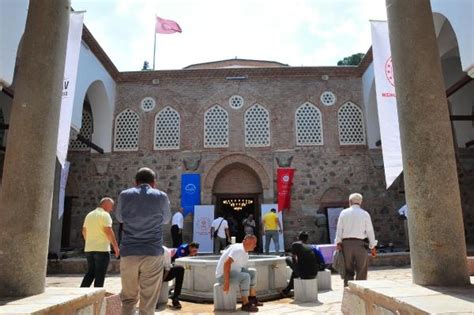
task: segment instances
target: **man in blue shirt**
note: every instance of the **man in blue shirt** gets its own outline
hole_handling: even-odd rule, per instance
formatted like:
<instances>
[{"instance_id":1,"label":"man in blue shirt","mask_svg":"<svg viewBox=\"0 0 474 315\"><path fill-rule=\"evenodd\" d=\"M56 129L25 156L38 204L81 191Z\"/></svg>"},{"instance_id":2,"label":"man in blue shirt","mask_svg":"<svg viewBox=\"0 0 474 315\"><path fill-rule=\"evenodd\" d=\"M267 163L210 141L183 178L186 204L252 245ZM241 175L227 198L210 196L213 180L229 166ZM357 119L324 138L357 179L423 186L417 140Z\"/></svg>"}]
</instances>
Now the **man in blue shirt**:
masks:
<instances>
[{"instance_id":1,"label":"man in blue shirt","mask_svg":"<svg viewBox=\"0 0 474 315\"><path fill-rule=\"evenodd\" d=\"M175 253L173 257L172 258L173 261L178 258L190 256L196 256L198 252L199 248L199 243L195 242L190 242L192 243L186 244L187 243L182 244L177 248Z\"/></svg>"},{"instance_id":2,"label":"man in blue shirt","mask_svg":"<svg viewBox=\"0 0 474 315\"><path fill-rule=\"evenodd\" d=\"M122 303L122 315L128 315L135 314L135 307L139 299L139 315L150 315L154 313L162 283L163 269L163 264L162 231L163 225L169 222L171 217L169 200L165 192L155 189L156 183L156 177L155 172L148 168L141 168L136 174L135 178L136 186L122 191L118 198L116 214L117 220L123 224L123 235L120 246L121 261L120 266L122 289L121 295Z\"/></svg>"}]
</instances>

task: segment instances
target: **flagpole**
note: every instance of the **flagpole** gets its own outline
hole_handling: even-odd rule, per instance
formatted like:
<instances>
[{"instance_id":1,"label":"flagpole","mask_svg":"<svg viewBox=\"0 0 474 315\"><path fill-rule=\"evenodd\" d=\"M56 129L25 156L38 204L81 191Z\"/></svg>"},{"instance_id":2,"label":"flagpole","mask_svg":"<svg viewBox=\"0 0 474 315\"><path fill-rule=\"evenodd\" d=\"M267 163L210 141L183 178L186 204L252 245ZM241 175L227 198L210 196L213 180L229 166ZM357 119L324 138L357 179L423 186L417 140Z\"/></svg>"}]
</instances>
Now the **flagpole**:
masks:
<instances>
[{"instance_id":1,"label":"flagpole","mask_svg":"<svg viewBox=\"0 0 474 315\"><path fill-rule=\"evenodd\" d=\"M155 70L155 62L156 46L156 31L155 29L154 36L154 45L153 60L153 70Z\"/></svg>"}]
</instances>

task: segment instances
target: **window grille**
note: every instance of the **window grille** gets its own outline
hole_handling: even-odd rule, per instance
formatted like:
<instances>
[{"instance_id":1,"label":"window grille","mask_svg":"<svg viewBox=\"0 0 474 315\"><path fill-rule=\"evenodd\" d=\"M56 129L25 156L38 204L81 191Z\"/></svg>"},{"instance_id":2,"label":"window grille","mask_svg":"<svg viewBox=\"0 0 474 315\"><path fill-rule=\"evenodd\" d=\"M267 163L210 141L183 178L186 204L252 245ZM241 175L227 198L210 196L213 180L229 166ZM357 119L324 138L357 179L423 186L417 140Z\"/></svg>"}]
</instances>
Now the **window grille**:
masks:
<instances>
[{"instance_id":1,"label":"window grille","mask_svg":"<svg viewBox=\"0 0 474 315\"><path fill-rule=\"evenodd\" d=\"M229 98L229 106L234 109L240 109L244 104L244 100L242 96L238 95L234 95Z\"/></svg>"},{"instance_id":2,"label":"window grille","mask_svg":"<svg viewBox=\"0 0 474 315\"><path fill-rule=\"evenodd\" d=\"M93 122L91 113L87 110L83 110L82 121L82 125L80 130L79 135L83 136L86 139L90 141L92 136L93 128ZM69 145L69 150L74 151L90 151L90 147L77 139L73 140L70 140Z\"/></svg>"},{"instance_id":3,"label":"window grille","mask_svg":"<svg viewBox=\"0 0 474 315\"><path fill-rule=\"evenodd\" d=\"M341 145L361 145L365 144L365 130L364 126L362 110L358 106L351 102L347 102L343 105L342 105L338 112L339 139Z\"/></svg>"},{"instance_id":4,"label":"window grille","mask_svg":"<svg viewBox=\"0 0 474 315\"><path fill-rule=\"evenodd\" d=\"M323 105L328 106L334 105L336 101L336 97L333 92L327 91L326 91L321 94L320 99Z\"/></svg>"},{"instance_id":5,"label":"window grille","mask_svg":"<svg viewBox=\"0 0 474 315\"><path fill-rule=\"evenodd\" d=\"M143 111L148 112L154 109L156 104L155 100L151 97L145 97L141 102L141 107Z\"/></svg>"},{"instance_id":6,"label":"window grille","mask_svg":"<svg viewBox=\"0 0 474 315\"><path fill-rule=\"evenodd\" d=\"M296 139L297 145L323 145L323 139L322 116L320 111L317 107L312 104L307 102L302 105L297 109L295 114L296 128Z\"/></svg>"},{"instance_id":7,"label":"window grille","mask_svg":"<svg viewBox=\"0 0 474 315\"><path fill-rule=\"evenodd\" d=\"M227 111L218 105L214 105L214 106L207 110L205 114L204 121L204 147L209 148L213 148L228 147L229 143L229 119Z\"/></svg>"},{"instance_id":8,"label":"window grille","mask_svg":"<svg viewBox=\"0 0 474 315\"><path fill-rule=\"evenodd\" d=\"M137 113L130 109L126 109L118 114L115 121L114 151L138 151L139 127L140 119Z\"/></svg>"},{"instance_id":9,"label":"window grille","mask_svg":"<svg viewBox=\"0 0 474 315\"><path fill-rule=\"evenodd\" d=\"M180 145L180 116L178 112L171 107L167 106L158 113L155 118L154 145L154 150L179 149Z\"/></svg>"},{"instance_id":10,"label":"window grille","mask_svg":"<svg viewBox=\"0 0 474 315\"><path fill-rule=\"evenodd\" d=\"M256 104L248 109L245 114L245 145L249 147L264 147L270 145L270 121L269 112L265 108L258 104Z\"/></svg>"}]
</instances>

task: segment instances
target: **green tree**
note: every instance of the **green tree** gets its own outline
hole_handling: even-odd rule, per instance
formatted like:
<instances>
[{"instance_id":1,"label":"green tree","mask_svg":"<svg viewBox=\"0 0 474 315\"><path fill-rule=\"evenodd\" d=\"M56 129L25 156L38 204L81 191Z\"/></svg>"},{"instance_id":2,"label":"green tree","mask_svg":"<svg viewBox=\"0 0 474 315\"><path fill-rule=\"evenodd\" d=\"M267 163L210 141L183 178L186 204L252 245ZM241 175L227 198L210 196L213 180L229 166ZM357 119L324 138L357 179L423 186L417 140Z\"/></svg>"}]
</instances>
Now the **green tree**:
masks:
<instances>
[{"instance_id":1,"label":"green tree","mask_svg":"<svg viewBox=\"0 0 474 315\"><path fill-rule=\"evenodd\" d=\"M365 54L363 53L357 53L350 56L346 57L344 57L341 61L340 59L337 63L338 66L351 65L358 65L361 61L363 58Z\"/></svg>"}]
</instances>

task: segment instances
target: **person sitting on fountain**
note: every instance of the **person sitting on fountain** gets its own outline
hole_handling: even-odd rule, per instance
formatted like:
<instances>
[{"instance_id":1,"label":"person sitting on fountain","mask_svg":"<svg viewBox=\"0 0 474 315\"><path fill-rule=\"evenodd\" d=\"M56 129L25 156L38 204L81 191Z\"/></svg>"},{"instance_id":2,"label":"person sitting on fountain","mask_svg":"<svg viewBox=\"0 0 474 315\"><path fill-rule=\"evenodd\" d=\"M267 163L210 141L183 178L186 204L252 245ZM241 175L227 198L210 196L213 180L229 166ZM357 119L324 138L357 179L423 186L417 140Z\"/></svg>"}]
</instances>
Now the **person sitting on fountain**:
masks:
<instances>
[{"instance_id":1,"label":"person sitting on fountain","mask_svg":"<svg viewBox=\"0 0 474 315\"><path fill-rule=\"evenodd\" d=\"M286 288L281 291L281 295L284 297L288 296L290 292L294 287L294 278L308 279L312 279L316 278L321 262L315 254L311 246L307 244L309 236L306 232L302 231L298 237L299 241L292 243L291 249L292 257L287 257L286 260L287 265L292 269L292 273L288 284Z\"/></svg>"},{"instance_id":2,"label":"person sitting on fountain","mask_svg":"<svg viewBox=\"0 0 474 315\"><path fill-rule=\"evenodd\" d=\"M176 250L175 254L172 258L173 263L175 259L183 257L191 256L195 256L198 254L199 248L199 243L195 242L188 243L190 244L185 243L181 244Z\"/></svg>"},{"instance_id":3,"label":"person sitting on fountain","mask_svg":"<svg viewBox=\"0 0 474 315\"><path fill-rule=\"evenodd\" d=\"M216 274L216 279L217 283L222 284L224 293L228 293L231 285L238 285L241 291L242 305L242 311L249 312L258 312L257 306L263 306L263 304L257 300L256 293L257 277L255 269L250 268L246 268L249 257L249 252L255 249L257 242L256 236L247 234L244 238L242 243L231 244L222 254L217 265Z\"/></svg>"},{"instance_id":4,"label":"person sitting on fountain","mask_svg":"<svg viewBox=\"0 0 474 315\"><path fill-rule=\"evenodd\" d=\"M175 283L174 290L172 297L171 296L172 302L172 308L177 309L181 309L181 305L179 301L179 297L181 293L182 285L183 283L185 270L183 266L177 265L173 265L171 261L171 257L175 254L175 249L170 249L165 246L162 246L164 251L163 274L162 282L167 282L175 279ZM156 307L158 309L158 303Z\"/></svg>"}]
</instances>

